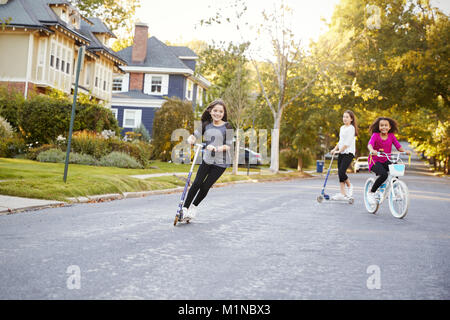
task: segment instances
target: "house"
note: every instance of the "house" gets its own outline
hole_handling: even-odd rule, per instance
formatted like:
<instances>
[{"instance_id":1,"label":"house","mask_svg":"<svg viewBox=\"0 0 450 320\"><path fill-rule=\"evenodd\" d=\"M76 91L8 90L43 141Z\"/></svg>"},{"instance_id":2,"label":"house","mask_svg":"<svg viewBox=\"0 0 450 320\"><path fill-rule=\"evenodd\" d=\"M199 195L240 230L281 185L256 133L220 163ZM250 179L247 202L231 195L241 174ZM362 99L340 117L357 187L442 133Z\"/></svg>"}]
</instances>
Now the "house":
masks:
<instances>
[{"instance_id":1,"label":"house","mask_svg":"<svg viewBox=\"0 0 450 320\"><path fill-rule=\"evenodd\" d=\"M127 63L119 68L126 74L115 76L113 80L113 92L111 108L124 132L131 131L143 124L150 133L152 132L154 113L162 105L167 97L191 101L194 109L198 106L202 108L206 89L210 87L211 83L195 72L198 56L188 47L166 45L154 36L148 37L148 25L144 23L137 23L135 27L134 44L116 53Z\"/></svg>"},{"instance_id":2,"label":"house","mask_svg":"<svg viewBox=\"0 0 450 320\"><path fill-rule=\"evenodd\" d=\"M30 91L45 93L51 88L60 90L68 94L72 92L75 80L76 62L78 58L78 49L82 46L86 46L82 69L79 82L79 91L89 95L100 102L104 102L106 106L111 106L113 74L122 72L119 67L125 65L124 61L107 46L108 41L115 36L100 19L83 17L75 7L65 0L0 0L0 22L7 22L0 30L0 83L21 90L26 98Z\"/></svg>"}]
</instances>

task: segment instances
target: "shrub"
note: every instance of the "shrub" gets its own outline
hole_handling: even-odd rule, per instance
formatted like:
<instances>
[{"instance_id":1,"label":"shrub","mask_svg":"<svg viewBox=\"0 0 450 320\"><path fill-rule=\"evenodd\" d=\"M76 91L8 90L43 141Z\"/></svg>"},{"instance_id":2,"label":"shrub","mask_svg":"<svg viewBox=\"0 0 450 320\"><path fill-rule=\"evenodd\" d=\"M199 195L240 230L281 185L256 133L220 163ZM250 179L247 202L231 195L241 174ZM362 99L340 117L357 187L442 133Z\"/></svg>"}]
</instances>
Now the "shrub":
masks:
<instances>
[{"instance_id":1,"label":"shrub","mask_svg":"<svg viewBox=\"0 0 450 320\"><path fill-rule=\"evenodd\" d=\"M142 165L137 162L134 158L125 153L121 152L111 152L111 153L101 158L99 162L99 165L104 166L116 167L125 168L142 168Z\"/></svg>"},{"instance_id":2,"label":"shrub","mask_svg":"<svg viewBox=\"0 0 450 320\"><path fill-rule=\"evenodd\" d=\"M179 143L178 141L171 141L171 136L173 131L180 128L186 129L190 132L193 132L194 122L194 115L192 105L190 102L184 101L177 99L168 99L157 112L156 110L153 125L153 131L152 135L153 141L153 157L165 161L171 160L171 152L175 145Z\"/></svg>"},{"instance_id":3,"label":"shrub","mask_svg":"<svg viewBox=\"0 0 450 320\"><path fill-rule=\"evenodd\" d=\"M98 162L95 158L90 155L82 154L74 152L73 153L71 152L69 156L69 163L85 165L97 165L97 161Z\"/></svg>"},{"instance_id":4,"label":"shrub","mask_svg":"<svg viewBox=\"0 0 450 320\"><path fill-rule=\"evenodd\" d=\"M11 138L13 135L13 129L9 122L7 120L0 116L0 138Z\"/></svg>"},{"instance_id":5,"label":"shrub","mask_svg":"<svg viewBox=\"0 0 450 320\"><path fill-rule=\"evenodd\" d=\"M122 141L118 139L109 139L108 142L110 151L122 152L127 154L131 156L137 160L142 166L146 167L149 165L152 155L152 146L148 143L141 141L137 140L132 142L128 142Z\"/></svg>"},{"instance_id":6,"label":"shrub","mask_svg":"<svg viewBox=\"0 0 450 320\"><path fill-rule=\"evenodd\" d=\"M144 124L140 123L142 124L137 128L134 128L133 131L138 137L139 140L147 142L151 139L149 131L148 131L144 125Z\"/></svg>"},{"instance_id":7,"label":"shrub","mask_svg":"<svg viewBox=\"0 0 450 320\"><path fill-rule=\"evenodd\" d=\"M0 139L0 157L3 157L12 158L18 155L25 154L27 147L24 139L21 138L13 135L12 137L8 138L4 138Z\"/></svg>"},{"instance_id":8,"label":"shrub","mask_svg":"<svg viewBox=\"0 0 450 320\"><path fill-rule=\"evenodd\" d=\"M65 152L59 149L50 149L40 153L37 157L37 160L41 162L46 162L61 163L65 161Z\"/></svg>"},{"instance_id":9,"label":"shrub","mask_svg":"<svg viewBox=\"0 0 450 320\"><path fill-rule=\"evenodd\" d=\"M111 150L110 151L108 140L103 138L101 135L91 131L84 130L75 132L72 137L71 147L71 151L84 154L93 156L94 158L99 159L104 156L108 154Z\"/></svg>"},{"instance_id":10,"label":"shrub","mask_svg":"<svg viewBox=\"0 0 450 320\"><path fill-rule=\"evenodd\" d=\"M18 91L9 90L4 86L0 88L0 115L8 120L12 127L17 129L28 143L48 144L55 140L59 135L67 136L69 129L72 105L72 100L68 98L63 94L35 95L31 95L26 101ZM118 123L110 109L106 108L101 105L91 102L86 99L80 99L76 109L76 115L74 121L74 131L87 130L101 132L104 130L111 130L118 134L120 130Z\"/></svg>"},{"instance_id":11,"label":"shrub","mask_svg":"<svg viewBox=\"0 0 450 320\"><path fill-rule=\"evenodd\" d=\"M296 169L298 165L298 157L295 153L295 152L290 149L282 149L284 150L280 150L279 159L280 167L294 168Z\"/></svg>"},{"instance_id":12,"label":"shrub","mask_svg":"<svg viewBox=\"0 0 450 320\"><path fill-rule=\"evenodd\" d=\"M13 128L18 128L18 121L17 110L20 109L25 101L23 94L17 90L9 88L3 85L4 86L0 86L0 114L3 118L7 119Z\"/></svg>"},{"instance_id":13,"label":"shrub","mask_svg":"<svg viewBox=\"0 0 450 320\"><path fill-rule=\"evenodd\" d=\"M32 160L37 160L38 155L42 152L52 149L58 149L56 148L58 147L53 144L45 144L39 147L33 148L28 149L28 151L26 157L27 159Z\"/></svg>"}]
</instances>

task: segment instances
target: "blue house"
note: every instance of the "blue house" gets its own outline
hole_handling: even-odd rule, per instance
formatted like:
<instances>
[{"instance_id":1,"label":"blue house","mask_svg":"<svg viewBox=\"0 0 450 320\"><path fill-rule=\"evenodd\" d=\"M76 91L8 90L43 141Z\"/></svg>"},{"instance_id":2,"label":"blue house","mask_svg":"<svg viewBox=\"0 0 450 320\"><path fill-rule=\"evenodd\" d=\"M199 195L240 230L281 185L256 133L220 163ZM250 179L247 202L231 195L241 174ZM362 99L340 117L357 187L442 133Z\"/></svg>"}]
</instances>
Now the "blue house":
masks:
<instances>
[{"instance_id":1,"label":"blue house","mask_svg":"<svg viewBox=\"0 0 450 320\"><path fill-rule=\"evenodd\" d=\"M133 45L117 52L118 56L126 62L127 66L121 66L123 74L115 76L113 80L113 91L111 108L124 132L133 130L143 124L150 133L152 132L154 114L162 105L167 97L174 97L192 102L193 108L203 105L205 92L211 85L206 79L195 73L195 68L198 57L189 47L168 46L155 37L148 37L148 25L141 23L136 23L134 41Z\"/></svg>"}]
</instances>

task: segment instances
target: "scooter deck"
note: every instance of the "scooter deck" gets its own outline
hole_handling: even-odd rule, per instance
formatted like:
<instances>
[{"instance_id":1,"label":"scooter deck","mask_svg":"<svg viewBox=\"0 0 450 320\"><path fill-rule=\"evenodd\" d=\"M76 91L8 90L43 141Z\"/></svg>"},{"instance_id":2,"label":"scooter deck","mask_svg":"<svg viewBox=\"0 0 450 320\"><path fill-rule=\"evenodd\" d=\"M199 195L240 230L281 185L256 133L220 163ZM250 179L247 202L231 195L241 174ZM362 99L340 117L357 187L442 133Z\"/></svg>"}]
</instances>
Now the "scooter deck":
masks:
<instances>
[{"instance_id":1,"label":"scooter deck","mask_svg":"<svg viewBox=\"0 0 450 320\"><path fill-rule=\"evenodd\" d=\"M353 204L354 202L354 198L352 197L347 198L349 199L333 199L329 196L327 194L326 198L324 195L320 195L317 197L317 201L320 203L322 203L324 200L334 202L339 202Z\"/></svg>"}]
</instances>

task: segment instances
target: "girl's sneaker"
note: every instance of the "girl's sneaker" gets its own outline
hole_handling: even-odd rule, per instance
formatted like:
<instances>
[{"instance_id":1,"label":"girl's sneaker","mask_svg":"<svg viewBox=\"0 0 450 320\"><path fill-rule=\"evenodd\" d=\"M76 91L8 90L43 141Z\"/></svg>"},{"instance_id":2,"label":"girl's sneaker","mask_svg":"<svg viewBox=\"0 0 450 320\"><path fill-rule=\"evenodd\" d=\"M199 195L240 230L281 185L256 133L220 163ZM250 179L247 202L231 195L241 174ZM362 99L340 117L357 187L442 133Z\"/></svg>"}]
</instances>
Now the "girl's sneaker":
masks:
<instances>
[{"instance_id":1,"label":"girl's sneaker","mask_svg":"<svg viewBox=\"0 0 450 320\"><path fill-rule=\"evenodd\" d=\"M197 215L197 206L193 205L188 209L188 214L191 219L196 217Z\"/></svg>"},{"instance_id":2,"label":"girl's sneaker","mask_svg":"<svg viewBox=\"0 0 450 320\"><path fill-rule=\"evenodd\" d=\"M353 197L353 186L351 183L349 188L348 186L347 193L348 197L351 197L349 198Z\"/></svg>"},{"instance_id":3,"label":"girl's sneaker","mask_svg":"<svg viewBox=\"0 0 450 320\"><path fill-rule=\"evenodd\" d=\"M330 198L333 200L346 200L346 196L340 193L338 193L336 194Z\"/></svg>"},{"instance_id":4,"label":"girl's sneaker","mask_svg":"<svg viewBox=\"0 0 450 320\"><path fill-rule=\"evenodd\" d=\"M183 219L189 218L189 209L185 207L183 207L182 210L183 215Z\"/></svg>"},{"instance_id":5,"label":"girl's sneaker","mask_svg":"<svg viewBox=\"0 0 450 320\"><path fill-rule=\"evenodd\" d=\"M367 194L367 199L369 203L369 204L373 205L376 204L377 200L375 196L375 193L369 192Z\"/></svg>"}]
</instances>

